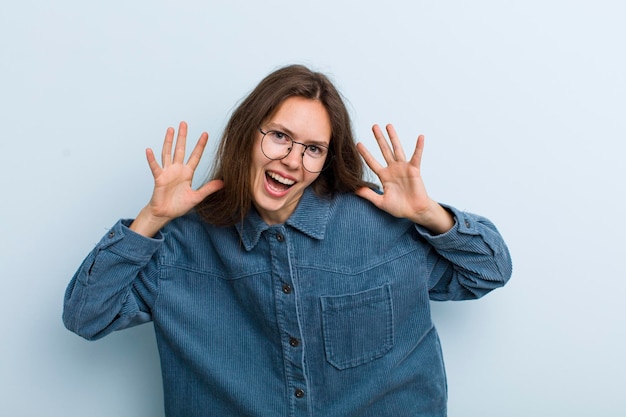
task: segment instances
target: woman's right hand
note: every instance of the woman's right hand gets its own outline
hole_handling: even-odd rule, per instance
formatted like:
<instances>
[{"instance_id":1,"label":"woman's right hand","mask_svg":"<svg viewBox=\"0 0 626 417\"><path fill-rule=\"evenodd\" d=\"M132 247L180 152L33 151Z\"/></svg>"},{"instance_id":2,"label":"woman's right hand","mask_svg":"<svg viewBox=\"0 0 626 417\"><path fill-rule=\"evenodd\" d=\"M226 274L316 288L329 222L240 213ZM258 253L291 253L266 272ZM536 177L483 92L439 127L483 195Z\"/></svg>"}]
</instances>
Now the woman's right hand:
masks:
<instances>
[{"instance_id":1,"label":"woman's right hand","mask_svg":"<svg viewBox=\"0 0 626 417\"><path fill-rule=\"evenodd\" d=\"M203 185L197 190L193 190L192 185L193 176L208 141L208 134L203 131L187 162L184 161L186 145L187 127L186 122L181 122L179 128L173 155L172 156L173 141L175 130L171 127L167 129L162 151L162 166L157 162L152 149L146 149L146 155L154 180L154 189L150 202L142 210L131 225L130 229L145 236L152 237L164 226L170 221L185 214L205 198L223 187L223 180L212 180Z\"/></svg>"}]
</instances>

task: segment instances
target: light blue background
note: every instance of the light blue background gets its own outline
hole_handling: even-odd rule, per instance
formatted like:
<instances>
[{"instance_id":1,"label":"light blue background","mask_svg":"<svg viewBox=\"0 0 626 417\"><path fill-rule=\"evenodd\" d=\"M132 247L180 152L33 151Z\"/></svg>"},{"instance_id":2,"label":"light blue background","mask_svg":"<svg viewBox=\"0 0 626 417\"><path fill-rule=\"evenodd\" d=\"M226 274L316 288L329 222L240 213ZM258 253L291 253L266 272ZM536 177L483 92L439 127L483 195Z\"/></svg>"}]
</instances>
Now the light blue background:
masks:
<instances>
[{"instance_id":1,"label":"light blue background","mask_svg":"<svg viewBox=\"0 0 626 417\"><path fill-rule=\"evenodd\" d=\"M166 128L186 119L193 139L206 129L215 143L234 105L268 72L287 63L304 63L329 74L349 101L357 137L375 151L370 126L393 122L409 150L420 132L427 136L423 167L427 187L434 198L493 219L506 239L514 258L514 276L508 286L477 302L434 304L447 362L451 417L626 416L625 382L626 366L624 203L626 117L626 7L622 1L531 0L510 2L500 0L450 1L223 1L36 1L3 2L0 8L0 193L0 387L0 417L163 417L159 364L151 325L114 334L96 343L86 342L65 330L60 320L64 288L81 260L118 217L133 217L151 196L151 176L144 158L145 147L159 148ZM212 157L207 154L197 177L200 182Z\"/></svg>"}]
</instances>

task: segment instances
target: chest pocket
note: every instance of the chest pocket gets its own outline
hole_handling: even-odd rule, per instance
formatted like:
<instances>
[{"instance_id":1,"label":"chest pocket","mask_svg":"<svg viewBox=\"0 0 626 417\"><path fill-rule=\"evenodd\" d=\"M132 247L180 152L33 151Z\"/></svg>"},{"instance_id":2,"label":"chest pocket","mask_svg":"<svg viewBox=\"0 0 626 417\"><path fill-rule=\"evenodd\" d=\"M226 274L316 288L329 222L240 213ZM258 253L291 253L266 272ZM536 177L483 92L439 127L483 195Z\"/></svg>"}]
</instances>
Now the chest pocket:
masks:
<instances>
[{"instance_id":1,"label":"chest pocket","mask_svg":"<svg viewBox=\"0 0 626 417\"><path fill-rule=\"evenodd\" d=\"M327 361L338 369L345 369L354 367L367 363L383 356L393 347L394 340L393 325L393 316L391 290L389 284L383 286L354 294L335 296L321 296L322 320L325 352Z\"/></svg>"}]
</instances>

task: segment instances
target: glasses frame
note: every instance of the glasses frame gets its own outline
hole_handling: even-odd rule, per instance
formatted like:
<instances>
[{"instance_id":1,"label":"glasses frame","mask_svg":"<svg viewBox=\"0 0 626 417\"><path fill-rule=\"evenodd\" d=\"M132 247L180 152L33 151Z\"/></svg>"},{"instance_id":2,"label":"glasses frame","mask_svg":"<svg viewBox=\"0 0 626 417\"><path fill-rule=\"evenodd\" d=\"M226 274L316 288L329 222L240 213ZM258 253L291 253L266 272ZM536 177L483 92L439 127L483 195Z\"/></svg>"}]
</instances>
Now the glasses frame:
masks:
<instances>
[{"instance_id":1,"label":"glasses frame","mask_svg":"<svg viewBox=\"0 0 626 417\"><path fill-rule=\"evenodd\" d=\"M279 130L272 129L265 131L262 130L262 128L258 128L259 132L263 135L261 139L261 150L265 157L271 160L281 160L285 158L290 154L294 147L293 145L296 144L300 145L304 147L304 149L301 155L302 157L302 165L305 170L311 173L320 173L327 169L330 165L334 157L331 150L328 146L316 144L312 145L308 145L304 143L295 141L290 135ZM266 154L263 148L263 141L266 135L271 132L278 132L288 137L291 141L291 145L285 155L281 157L277 158L272 158ZM318 171L313 171L306 168L304 161L304 156L307 149L312 146L315 146L325 148L327 151L322 169Z\"/></svg>"}]
</instances>

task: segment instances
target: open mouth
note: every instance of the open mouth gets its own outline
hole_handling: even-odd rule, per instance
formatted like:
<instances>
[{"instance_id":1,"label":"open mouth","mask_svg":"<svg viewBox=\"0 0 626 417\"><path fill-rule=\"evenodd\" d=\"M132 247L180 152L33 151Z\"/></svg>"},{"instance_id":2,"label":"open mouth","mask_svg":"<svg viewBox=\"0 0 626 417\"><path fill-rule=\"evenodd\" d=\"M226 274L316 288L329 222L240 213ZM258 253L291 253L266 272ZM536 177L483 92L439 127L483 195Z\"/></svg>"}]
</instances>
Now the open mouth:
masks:
<instances>
[{"instance_id":1,"label":"open mouth","mask_svg":"<svg viewBox=\"0 0 626 417\"><path fill-rule=\"evenodd\" d=\"M280 192L285 191L295 184L295 181L284 177L274 172L266 171L265 174L267 181L268 185L274 190Z\"/></svg>"}]
</instances>

